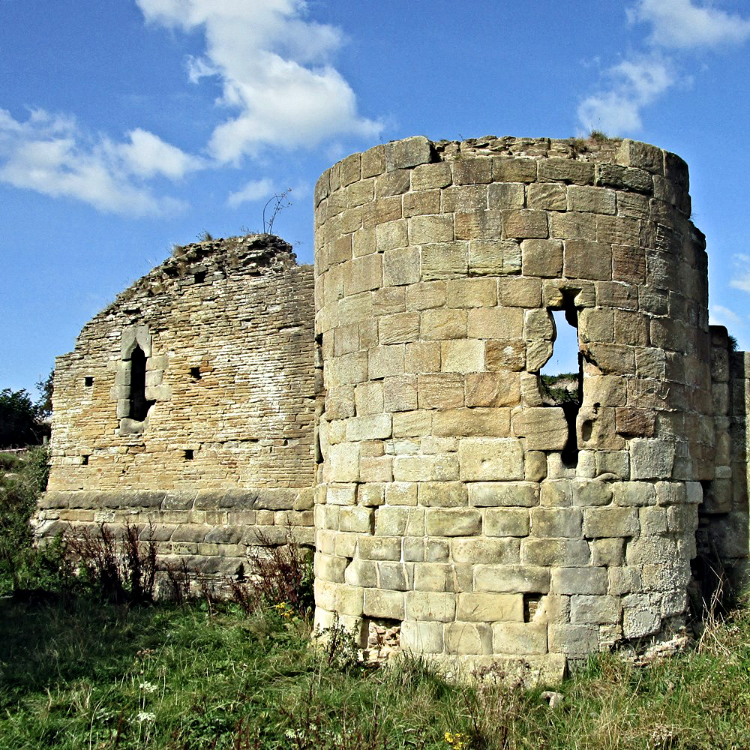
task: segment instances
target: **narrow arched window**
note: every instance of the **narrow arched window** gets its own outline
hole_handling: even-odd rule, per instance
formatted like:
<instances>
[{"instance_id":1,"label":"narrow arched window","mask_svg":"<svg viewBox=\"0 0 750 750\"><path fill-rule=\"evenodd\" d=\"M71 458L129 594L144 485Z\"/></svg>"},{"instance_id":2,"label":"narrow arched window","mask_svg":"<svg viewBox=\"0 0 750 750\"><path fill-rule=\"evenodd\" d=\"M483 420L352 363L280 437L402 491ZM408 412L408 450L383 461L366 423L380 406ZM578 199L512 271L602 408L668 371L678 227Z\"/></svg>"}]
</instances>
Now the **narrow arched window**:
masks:
<instances>
[{"instance_id":1,"label":"narrow arched window","mask_svg":"<svg viewBox=\"0 0 750 750\"><path fill-rule=\"evenodd\" d=\"M154 402L146 399L146 366L147 358L140 346L136 345L131 356L130 387L130 401L129 418L136 421L144 421L150 408Z\"/></svg>"}]
</instances>

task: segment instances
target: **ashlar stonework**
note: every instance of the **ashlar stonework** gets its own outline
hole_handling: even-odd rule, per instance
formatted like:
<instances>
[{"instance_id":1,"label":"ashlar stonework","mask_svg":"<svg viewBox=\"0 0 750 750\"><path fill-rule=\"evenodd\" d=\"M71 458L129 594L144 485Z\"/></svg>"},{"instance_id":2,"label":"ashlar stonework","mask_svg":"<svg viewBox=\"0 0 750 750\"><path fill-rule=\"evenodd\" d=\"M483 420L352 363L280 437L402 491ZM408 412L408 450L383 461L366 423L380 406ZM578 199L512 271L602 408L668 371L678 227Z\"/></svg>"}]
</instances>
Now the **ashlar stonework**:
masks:
<instances>
[{"instance_id":1,"label":"ashlar stonework","mask_svg":"<svg viewBox=\"0 0 750 750\"><path fill-rule=\"evenodd\" d=\"M566 140L498 138L436 143L418 136L347 157L322 174L315 191L315 268L297 267L288 246L275 237L257 236L190 245L140 281L84 328L74 352L57 360L50 487L37 515L39 534L48 536L63 524L154 523L168 556L231 575L261 531L271 543L282 543L285 523L315 549L316 625L325 629L338 618L366 648L388 634L388 651L407 649L459 669L524 658L543 678L560 676L567 661L622 644L667 636L684 625L691 593L709 581L710 558L717 553L736 578L743 578L747 557L747 354L734 351L725 328L709 326L706 239L691 222L687 167L679 156L630 140ZM539 376L556 347L559 324L575 327L580 368L566 397L553 394Z\"/></svg>"}]
</instances>

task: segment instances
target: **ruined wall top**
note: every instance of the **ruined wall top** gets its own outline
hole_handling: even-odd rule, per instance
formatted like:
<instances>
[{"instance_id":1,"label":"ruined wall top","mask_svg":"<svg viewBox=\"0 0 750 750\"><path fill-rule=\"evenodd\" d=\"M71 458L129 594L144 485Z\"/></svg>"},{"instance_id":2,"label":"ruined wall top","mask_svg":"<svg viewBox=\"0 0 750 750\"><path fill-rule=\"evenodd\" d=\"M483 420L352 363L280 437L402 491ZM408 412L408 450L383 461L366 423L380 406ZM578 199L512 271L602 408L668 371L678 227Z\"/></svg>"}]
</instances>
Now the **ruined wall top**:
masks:
<instances>
[{"instance_id":1,"label":"ruined wall top","mask_svg":"<svg viewBox=\"0 0 750 750\"><path fill-rule=\"evenodd\" d=\"M266 233L211 239L174 247L171 256L117 296L115 300L85 325L81 335L84 336L88 329L99 326L104 319L108 319L117 310L129 304L134 307L132 313L137 313L137 300L176 293L181 289L198 283L225 278L230 274L237 276L257 276L280 273L296 265L296 257L291 245L277 236Z\"/></svg>"},{"instance_id":2,"label":"ruined wall top","mask_svg":"<svg viewBox=\"0 0 750 750\"><path fill-rule=\"evenodd\" d=\"M501 181L528 182L562 181L578 185L592 185L644 193L671 203L687 218L691 213L688 167L684 160L675 154L639 141L601 137L559 139L504 137L489 136L453 142L449 140L432 141L423 136L417 136L376 146L365 152L347 157L323 173L316 186L315 205L340 188L364 179L425 164L473 159L494 158L496 169L488 168L485 183ZM513 158L515 165L511 174L504 174L503 162ZM477 175L472 174L470 183L477 184ZM388 195L388 187L381 189L382 196ZM578 163L571 168L570 161Z\"/></svg>"}]
</instances>

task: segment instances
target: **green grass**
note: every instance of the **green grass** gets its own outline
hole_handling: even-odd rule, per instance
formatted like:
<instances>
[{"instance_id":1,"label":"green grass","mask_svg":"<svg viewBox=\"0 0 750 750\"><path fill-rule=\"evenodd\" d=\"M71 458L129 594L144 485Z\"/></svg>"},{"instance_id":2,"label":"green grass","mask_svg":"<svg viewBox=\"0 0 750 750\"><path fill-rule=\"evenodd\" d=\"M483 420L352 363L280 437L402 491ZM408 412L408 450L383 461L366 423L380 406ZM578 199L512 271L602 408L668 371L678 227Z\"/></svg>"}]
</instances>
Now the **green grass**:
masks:
<instances>
[{"instance_id":1,"label":"green grass","mask_svg":"<svg viewBox=\"0 0 750 750\"><path fill-rule=\"evenodd\" d=\"M750 614L743 610L724 624L711 627L698 648L647 667L634 667L615 654L596 658L558 688L565 698L552 710L539 692L492 684L477 688L447 684L421 661L409 658L388 669L339 668L319 649L312 648L304 622L267 612L248 617L232 606L210 611L198 604L186 606L119 607L71 598L46 603L20 602L7 598L0 601L0 748L352 748L543 748L547 750L626 748L738 749L750 748ZM461 735L452 745L445 740L445 732Z\"/></svg>"}]
</instances>

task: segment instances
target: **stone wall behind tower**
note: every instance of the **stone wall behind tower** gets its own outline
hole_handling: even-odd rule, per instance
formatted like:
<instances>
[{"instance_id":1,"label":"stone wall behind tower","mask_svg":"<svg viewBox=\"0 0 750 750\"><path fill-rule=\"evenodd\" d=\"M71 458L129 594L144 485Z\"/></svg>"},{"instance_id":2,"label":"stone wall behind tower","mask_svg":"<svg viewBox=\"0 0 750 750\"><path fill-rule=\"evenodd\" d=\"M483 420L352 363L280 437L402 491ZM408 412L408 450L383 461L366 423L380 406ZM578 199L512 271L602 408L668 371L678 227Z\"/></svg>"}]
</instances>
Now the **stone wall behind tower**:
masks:
<instances>
[{"instance_id":1,"label":"stone wall behind tower","mask_svg":"<svg viewBox=\"0 0 750 750\"><path fill-rule=\"evenodd\" d=\"M325 627L337 612L347 625L359 627L363 643L377 627L399 633L402 649L476 664L496 657L523 658L557 672L566 662L625 640L660 634L681 625L703 482L715 478L705 242L690 221L687 167L677 156L634 141L560 141L489 138L460 143L411 138L348 157L323 174L316 188L316 326L324 370L325 408L319 423L320 463L315 507L317 622ZM556 334L551 311L562 309L577 323L584 397L573 425L559 407L543 405L538 373L551 354ZM571 431L575 432L573 455L562 455Z\"/></svg>"},{"instance_id":2,"label":"stone wall behind tower","mask_svg":"<svg viewBox=\"0 0 750 750\"><path fill-rule=\"evenodd\" d=\"M57 359L54 381L54 404L49 487L35 519L39 535L48 537L71 525L77 533L105 522L116 527L127 522L156 537L162 557L185 561L204 573L234 573L245 560L247 547L258 543L258 531L271 543L285 543L288 524L296 528L298 541L312 544L312 507L314 412L313 274L311 266L297 266L290 245L271 235L252 235L193 244L176 250L170 258L134 284L83 328L73 352ZM146 356L145 398L152 404L144 421L131 418L131 358L136 345Z\"/></svg>"}]
</instances>

